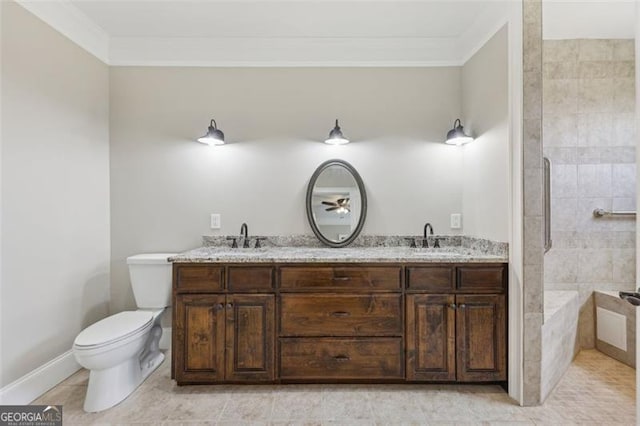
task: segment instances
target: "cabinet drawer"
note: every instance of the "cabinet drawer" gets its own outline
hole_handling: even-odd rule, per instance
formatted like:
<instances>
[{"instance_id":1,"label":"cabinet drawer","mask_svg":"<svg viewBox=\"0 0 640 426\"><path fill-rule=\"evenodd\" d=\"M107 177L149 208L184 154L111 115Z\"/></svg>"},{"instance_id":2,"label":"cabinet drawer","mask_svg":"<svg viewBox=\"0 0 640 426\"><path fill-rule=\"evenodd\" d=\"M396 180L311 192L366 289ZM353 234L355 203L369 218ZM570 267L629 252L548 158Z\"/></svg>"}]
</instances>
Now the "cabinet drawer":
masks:
<instances>
[{"instance_id":1,"label":"cabinet drawer","mask_svg":"<svg viewBox=\"0 0 640 426\"><path fill-rule=\"evenodd\" d=\"M488 293L503 292L505 288L506 278L506 268L502 265L486 265L484 266L462 266L457 268L457 289L460 291L467 291L477 293Z\"/></svg>"},{"instance_id":2,"label":"cabinet drawer","mask_svg":"<svg viewBox=\"0 0 640 426\"><path fill-rule=\"evenodd\" d=\"M319 381L335 379L344 380L399 379L403 379L403 351L401 338L280 338L280 375L283 380L315 380Z\"/></svg>"},{"instance_id":3,"label":"cabinet drawer","mask_svg":"<svg viewBox=\"0 0 640 426\"><path fill-rule=\"evenodd\" d=\"M223 289L223 268L218 266L200 265L176 265L175 278L175 285L178 292L215 292Z\"/></svg>"},{"instance_id":4,"label":"cabinet drawer","mask_svg":"<svg viewBox=\"0 0 640 426\"><path fill-rule=\"evenodd\" d=\"M371 291L380 290L401 290L401 267L397 266L385 267L328 267L284 267L280 269L280 286L283 291L318 290L324 289L334 291L350 291L364 289Z\"/></svg>"},{"instance_id":5,"label":"cabinet drawer","mask_svg":"<svg viewBox=\"0 0 640 426\"><path fill-rule=\"evenodd\" d=\"M258 292L271 291L274 289L273 278L274 267L234 267L232 266L228 268L228 289L232 292Z\"/></svg>"},{"instance_id":6,"label":"cabinet drawer","mask_svg":"<svg viewBox=\"0 0 640 426\"><path fill-rule=\"evenodd\" d=\"M281 296L280 323L281 334L288 336L381 336L400 335L402 331L402 299L400 294L374 295L298 295L286 294Z\"/></svg>"},{"instance_id":7,"label":"cabinet drawer","mask_svg":"<svg viewBox=\"0 0 640 426\"><path fill-rule=\"evenodd\" d=\"M433 292L440 293L449 293L455 291L454 267L450 266L423 266L419 267L407 267L407 289Z\"/></svg>"}]
</instances>

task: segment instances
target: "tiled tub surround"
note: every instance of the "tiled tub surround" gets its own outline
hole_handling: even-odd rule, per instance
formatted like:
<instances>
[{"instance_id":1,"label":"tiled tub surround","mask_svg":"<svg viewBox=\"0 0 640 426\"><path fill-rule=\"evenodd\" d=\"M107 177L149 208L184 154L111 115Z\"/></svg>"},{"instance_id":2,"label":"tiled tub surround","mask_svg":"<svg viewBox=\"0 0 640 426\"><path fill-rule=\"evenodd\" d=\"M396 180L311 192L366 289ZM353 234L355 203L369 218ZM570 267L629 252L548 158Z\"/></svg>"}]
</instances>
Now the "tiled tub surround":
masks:
<instances>
[{"instance_id":1,"label":"tiled tub surround","mask_svg":"<svg viewBox=\"0 0 640 426\"><path fill-rule=\"evenodd\" d=\"M626 350L624 350L601 340L605 336L596 336L595 344L597 349L617 360L635 368L636 366L636 307L624 300L620 299L617 291L594 291L594 300L596 309L600 308L620 315L625 316ZM614 334L622 330L613 330ZM598 320L596 318L596 327Z\"/></svg>"},{"instance_id":2,"label":"tiled tub surround","mask_svg":"<svg viewBox=\"0 0 640 426\"><path fill-rule=\"evenodd\" d=\"M595 219L592 214L595 208L619 210L635 210L636 202L634 40L546 40L544 44L543 146L545 155L552 161L552 233L553 247L545 256L544 274L545 290L578 290L580 304L579 339L581 348L593 348L595 344L595 325L593 299L593 290L633 290L635 285L635 220L627 218L614 219L608 218Z\"/></svg>"},{"instance_id":3,"label":"tiled tub surround","mask_svg":"<svg viewBox=\"0 0 640 426\"><path fill-rule=\"evenodd\" d=\"M545 400L560 381L572 362L579 349L577 332L578 328L579 296L577 291L545 291L544 298L545 309L544 322L542 329L541 391L542 400Z\"/></svg>"}]
</instances>

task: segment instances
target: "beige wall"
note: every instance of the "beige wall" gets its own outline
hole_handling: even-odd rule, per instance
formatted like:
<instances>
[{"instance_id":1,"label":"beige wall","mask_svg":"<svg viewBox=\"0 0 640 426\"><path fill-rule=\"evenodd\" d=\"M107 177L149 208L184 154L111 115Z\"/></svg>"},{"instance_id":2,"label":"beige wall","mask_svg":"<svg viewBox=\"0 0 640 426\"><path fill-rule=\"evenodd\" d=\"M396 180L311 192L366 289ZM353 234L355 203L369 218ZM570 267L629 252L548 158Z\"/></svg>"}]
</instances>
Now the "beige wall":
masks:
<instances>
[{"instance_id":1,"label":"beige wall","mask_svg":"<svg viewBox=\"0 0 640 426\"><path fill-rule=\"evenodd\" d=\"M1 345L2 359L0 388L69 350L76 335L83 328L107 314L109 295L109 200L108 67L36 18L17 4L2 1L2 51L2 210Z\"/></svg>"},{"instance_id":2,"label":"beige wall","mask_svg":"<svg viewBox=\"0 0 640 426\"><path fill-rule=\"evenodd\" d=\"M112 302L114 311L133 306L125 262L126 256L145 251L184 250L198 246L202 235L215 233L209 227L209 213L222 213L222 234L238 234L241 223L247 221L251 235L312 234L305 215L304 197L309 177L321 162L335 157L350 161L363 177L369 200L369 210L363 234L419 234L428 220L438 233L449 233L449 214L462 212L462 150L441 143L461 108L460 68L321 68L219 68L155 68L113 67L111 71ZM213 149L193 141L204 132L212 115L231 143ZM337 148L322 143L338 116L344 132L354 143Z\"/></svg>"},{"instance_id":3,"label":"beige wall","mask_svg":"<svg viewBox=\"0 0 640 426\"><path fill-rule=\"evenodd\" d=\"M508 241L509 219L508 220L510 179L509 158L508 93L508 33L506 25L484 45L462 68L462 112L464 126L474 133L476 140L472 143L464 146L463 203L463 218L464 234L499 241Z\"/></svg>"}]
</instances>

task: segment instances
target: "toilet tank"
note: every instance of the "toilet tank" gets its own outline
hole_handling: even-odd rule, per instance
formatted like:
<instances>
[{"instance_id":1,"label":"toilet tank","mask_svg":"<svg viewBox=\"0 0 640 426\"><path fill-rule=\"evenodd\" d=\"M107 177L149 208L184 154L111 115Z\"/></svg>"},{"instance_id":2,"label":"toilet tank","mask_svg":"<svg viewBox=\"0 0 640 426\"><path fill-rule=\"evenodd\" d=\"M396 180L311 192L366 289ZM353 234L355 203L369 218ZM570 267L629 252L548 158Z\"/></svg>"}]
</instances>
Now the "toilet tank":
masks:
<instances>
[{"instance_id":1,"label":"toilet tank","mask_svg":"<svg viewBox=\"0 0 640 426\"><path fill-rule=\"evenodd\" d=\"M128 257L127 262L133 291L138 308L149 309L161 309L171 305L172 283L172 264L167 259L176 254L172 253L154 253L152 254L140 254Z\"/></svg>"}]
</instances>

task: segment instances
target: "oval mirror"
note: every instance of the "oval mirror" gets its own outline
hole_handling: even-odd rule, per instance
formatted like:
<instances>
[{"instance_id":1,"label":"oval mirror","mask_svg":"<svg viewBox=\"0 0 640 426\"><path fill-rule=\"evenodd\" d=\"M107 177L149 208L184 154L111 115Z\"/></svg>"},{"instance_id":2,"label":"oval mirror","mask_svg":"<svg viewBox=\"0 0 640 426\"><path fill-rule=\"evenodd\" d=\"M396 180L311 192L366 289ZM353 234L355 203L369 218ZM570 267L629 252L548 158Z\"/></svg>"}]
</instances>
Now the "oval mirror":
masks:
<instances>
[{"instance_id":1,"label":"oval mirror","mask_svg":"<svg viewBox=\"0 0 640 426\"><path fill-rule=\"evenodd\" d=\"M306 198L306 209L309 222L313 231L320 241L331 247L344 247L351 243L359 234L365 222L367 205L366 192L361 178L355 169L347 162L340 160L330 160L321 164L313 174L308 186Z\"/></svg>"}]
</instances>

